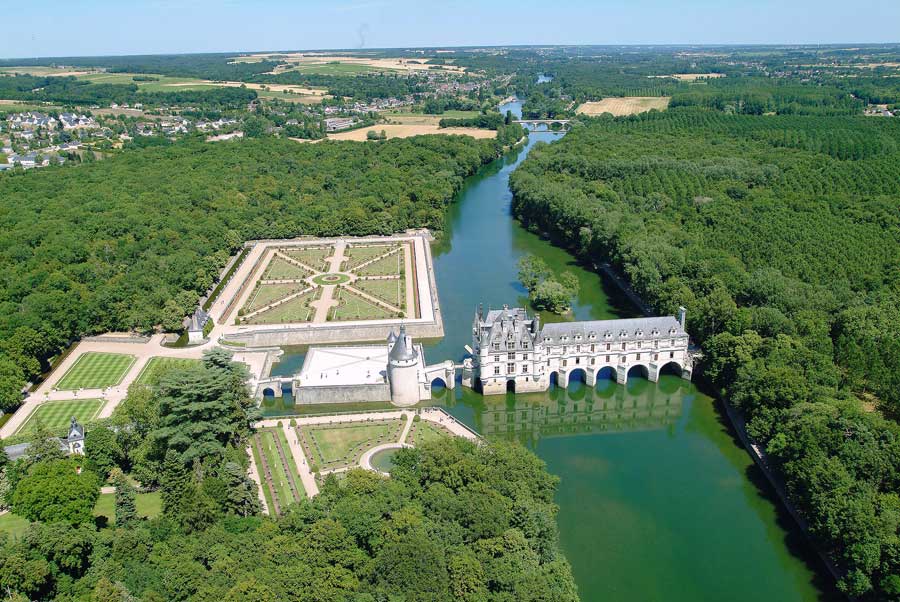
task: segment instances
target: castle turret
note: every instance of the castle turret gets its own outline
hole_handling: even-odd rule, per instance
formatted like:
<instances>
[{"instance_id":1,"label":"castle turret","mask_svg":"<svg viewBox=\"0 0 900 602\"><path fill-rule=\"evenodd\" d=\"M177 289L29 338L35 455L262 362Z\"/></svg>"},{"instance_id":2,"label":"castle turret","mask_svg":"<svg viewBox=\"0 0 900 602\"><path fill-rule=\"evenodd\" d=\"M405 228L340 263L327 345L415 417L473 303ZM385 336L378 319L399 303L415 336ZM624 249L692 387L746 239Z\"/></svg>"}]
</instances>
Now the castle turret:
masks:
<instances>
[{"instance_id":1,"label":"castle turret","mask_svg":"<svg viewBox=\"0 0 900 602\"><path fill-rule=\"evenodd\" d=\"M406 334L405 327L401 325L399 335L395 337L395 341L391 345L389 336L388 372L392 402L397 405L413 405L419 402L418 372L419 356L413 344L412 338Z\"/></svg>"}]
</instances>

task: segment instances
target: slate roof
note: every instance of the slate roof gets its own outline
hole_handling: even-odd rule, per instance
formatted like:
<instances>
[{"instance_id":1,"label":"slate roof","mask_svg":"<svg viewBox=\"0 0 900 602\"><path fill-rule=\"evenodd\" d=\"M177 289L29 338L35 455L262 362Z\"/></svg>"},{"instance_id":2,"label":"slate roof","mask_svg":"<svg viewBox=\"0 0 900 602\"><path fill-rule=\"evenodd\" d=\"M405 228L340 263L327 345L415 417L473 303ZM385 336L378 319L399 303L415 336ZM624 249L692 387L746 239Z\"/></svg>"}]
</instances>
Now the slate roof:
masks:
<instances>
[{"instance_id":1,"label":"slate roof","mask_svg":"<svg viewBox=\"0 0 900 602\"><path fill-rule=\"evenodd\" d=\"M561 337L568 336L570 341L574 340L576 335L581 335L583 341L587 341L593 332L596 341L648 340L662 336L685 336L687 334L675 317L671 316L638 318L576 322L566 322L547 324L541 330L538 340L550 339L549 344L560 343ZM669 331L674 331L673 335Z\"/></svg>"}]
</instances>

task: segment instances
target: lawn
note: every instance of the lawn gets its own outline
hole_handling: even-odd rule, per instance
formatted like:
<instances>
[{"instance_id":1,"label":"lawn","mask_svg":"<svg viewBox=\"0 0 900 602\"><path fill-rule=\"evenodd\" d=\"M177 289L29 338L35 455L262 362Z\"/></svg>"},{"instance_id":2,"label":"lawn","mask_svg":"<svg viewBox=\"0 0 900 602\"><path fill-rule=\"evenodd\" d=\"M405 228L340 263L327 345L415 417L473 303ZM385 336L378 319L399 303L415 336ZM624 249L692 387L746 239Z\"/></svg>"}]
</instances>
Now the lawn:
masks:
<instances>
[{"instance_id":1,"label":"lawn","mask_svg":"<svg viewBox=\"0 0 900 602\"><path fill-rule=\"evenodd\" d=\"M357 275L362 276L372 276L395 275L400 274L401 261L403 257L403 253L396 253L378 260L356 271Z\"/></svg>"},{"instance_id":2,"label":"lawn","mask_svg":"<svg viewBox=\"0 0 900 602\"><path fill-rule=\"evenodd\" d=\"M283 284L258 284L255 290L251 295L244 307L245 314L257 310L273 302L284 298L303 289L306 285L302 283L285 283Z\"/></svg>"},{"instance_id":3,"label":"lawn","mask_svg":"<svg viewBox=\"0 0 900 602\"><path fill-rule=\"evenodd\" d=\"M315 314L315 309L309 306L309 303L319 298L322 288L316 288L284 303L256 315L245 321L249 324L276 324L306 322L311 321Z\"/></svg>"},{"instance_id":4,"label":"lawn","mask_svg":"<svg viewBox=\"0 0 900 602\"><path fill-rule=\"evenodd\" d=\"M311 275L308 271L277 256L273 256L267 267L261 279L265 280L298 279L303 279Z\"/></svg>"},{"instance_id":5,"label":"lawn","mask_svg":"<svg viewBox=\"0 0 900 602\"><path fill-rule=\"evenodd\" d=\"M366 65L347 63L327 63L323 64L301 64L284 71L296 71L308 74L335 75L355 75L393 71L388 69L382 69Z\"/></svg>"},{"instance_id":6,"label":"lawn","mask_svg":"<svg viewBox=\"0 0 900 602\"><path fill-rule=\"evenodd\" d=\"M338 288L336 296L339 301L339 305L330 310L332 319L338 321L385 319L395 317L392 312L361 297L344 288Z\"/></svg>"},{"instance_id":7,"label":"lawn","mask_svg":"<svg viewBox=\"0 0 900 602\"><path fill-rule=\"evenodd\" d=\"M366 262L398 248L398 245L376 245L372 246L360 246L348 247L345 251L345 256L349 256L349 261L341 268L347 271L351 271L358 266Z\"/></svg>"},{"instance_id":8,"label":"lawn","mask_svg":"<svg viewBox=\"0 0 900 602\"><path fill-rule=\"evenodd\" d=\"M326 259L334 255L334 247L303 247L301 248L290 248L280 249L281 252L288 256L296 259L314 269L322 272L329 271L328 265Z\"/></svg>"},{"instance_id":9,"label":"lawn","mask_svg":"<svg viewBox=\"0 0 900 602\"><path fill-rule=\"evenodd\" d=\"M161 376L166 372L173 369L186 368L201 361L200 360L187 358L152 357L143 368L135 381L137 384L152 385L157 384Z\"/></svg>"},{"instance_id":10,"label":"lawn","mask_svg":"<svg viewBox=\"0 0 900 602\"><path fill-rule=\"evenodd\" d=\"M39 421L56 435L64 435L73 416L83 425L95 418L105 403L104 399L70 399L72 400L53 401L45 402L39 405L18 428L15 435L25 433L31 430L35 424Z\"/></svg>"},{"instance_id":11,"label":"lawn","mask_svg":"<svg viewBox=\"0 0 900 602\"><path fill-rule=\"evenodd\" d=\"M289 444L287 438L283 429L279 428L276 431L287 459L287 469L293 477L297 488L298 493L302 496L306 495L306 491L300 478L299 472L297 470L296 464L293 453Z\"/></svg>"},{"instance_id":12,"label":"lawn","mask_svg":"<svg viewBox=\"0 0 900 602\"><path fill-rule=\"evenodd\" d=\"M136 494L135 501L137 512L140 517L152 518L159 515L161 511L161 498L159 492ZM30 523L27 519L11 513L0 516L0 533L9 533L14 539L22 536ZM112 525L115 521L115 493L100 494L93 511L94 516L104 516L108 518L108 524Z\"/></svg>"},{"instance_id":13,"label":"lawn","mask_svg":"<svg viewBox=\"0 0 900 602\"><path fill-rule=\"evenodd\" d=\"M275 508L273 501L272 492L265 478L265 473L264 468L260 454L262 449L258 440L254 437L251 447L253 458L260 479L263 495L270 514L275 514Z\"/></svg>"},{"instance_id":14,"label":"lawn","mask_svg":"<svg viewBox=\"0 0 900 602\"><path fill-rule=\"evenodd\" d=\"M353 287L375 297L396 307L400 308L404 300L404 283L403 279L391 279L367 280L361 279L356 281L353 285Z\"/></svg>"},{"instance_id":15,"label":"lawn","mask_svg":"<svg viewBox=\"0 0 900 602\"><path fill-rule=\"evenodd\" d=\"M413 445L418 446L431 441L442 439L453 436L450 432L443 428L423 420L418 422L413 422L412 430L408 437L407 441Z\"/></svg>"},{"instance_id":16,"label":"lawn","mask_svg":"<svg viewBox=\"0 0 900 602\"><path fill-rule=\"evenodd\" d=\"M101 389L119 384L135 361L135 357L131 355L99 352L88 352L81 355L56 384L55 388L61 390L94 389Z\"/></svg>"},{"instance_id":17,"label":"lawn","mask_svg":"<svg viewBox=\"0 0 900 602\"><path fill-rule=\"evenodd\" d=\"M307 446L307 453L324 467L335 464L344 465L355 463L366 450L383 443L394 442L398 439L404 424L402 420L386 420L369 422L334 425L317 425L302 427Z\"/></svg>"},{"instance_id":18,"label":"lawn","mask_svg":"<svg viewBox=\"0 0 900 602\"><path fill-rule=\"evenodd\" d=\"M113 73L103 72L80 75L76 78L94 83L125 85L134 84L138 86L139 91L156 92L169 92L193 90L207 90L223 86L193 78L163 76L165 75L134 73ZM133 81L135 76L146 76L156 78L156 81Z\"/></svg>"}]
</instances>

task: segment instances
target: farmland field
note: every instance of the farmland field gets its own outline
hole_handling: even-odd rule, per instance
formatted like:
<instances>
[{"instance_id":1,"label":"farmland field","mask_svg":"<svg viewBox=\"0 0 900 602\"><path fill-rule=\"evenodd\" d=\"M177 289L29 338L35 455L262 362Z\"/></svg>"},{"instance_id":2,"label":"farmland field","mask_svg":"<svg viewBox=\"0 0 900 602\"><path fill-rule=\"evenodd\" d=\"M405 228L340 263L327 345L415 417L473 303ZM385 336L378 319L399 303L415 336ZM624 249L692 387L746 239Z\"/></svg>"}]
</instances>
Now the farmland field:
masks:
<instances>
[{"instance_id":1,"label":"farmland field","mask_svg":"<svg viewBox=\"0 0 900 602\"><path fill-rule=\"evenodd\" d=\"M436 124L428 125L400 124L381 124L371 127L328 135L329 139L341 140L368 141L367 135L369 131L373 131L377 134L384 131L388 139L393 138L405 138L414 136L431 134L452 135L464 135L476 138L492 138L496 137L497 132L493 130L463 127L451 128L439 128Z\"/></svg>"},{"instance_id":2,"label":"farmland field","mask_svg":"<svg viewBox=\"0 0 900 602\"><path fill-rule=\"evenodd\" d=\"M664 110L668 107L669 97L609 97L597 102L587 102L578 107L577 113L592 116L609 113L615 116L624 116L646 112L653 109Z\"/></svg>"}]
</instances>

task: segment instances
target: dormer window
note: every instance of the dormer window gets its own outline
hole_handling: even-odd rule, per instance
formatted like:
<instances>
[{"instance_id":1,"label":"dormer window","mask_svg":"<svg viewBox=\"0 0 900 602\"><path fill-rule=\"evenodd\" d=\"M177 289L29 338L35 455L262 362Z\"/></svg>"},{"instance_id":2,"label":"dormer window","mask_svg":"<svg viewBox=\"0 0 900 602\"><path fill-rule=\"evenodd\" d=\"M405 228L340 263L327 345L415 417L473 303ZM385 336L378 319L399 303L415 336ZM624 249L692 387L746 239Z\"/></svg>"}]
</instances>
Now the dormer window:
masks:
<instances>
[{"instance_id":1,"label":"dormer window","mask_svg":"<svg viewBox=\"0 0 900 602\"><path fill-rule=\"evenodd\" d=\"M670 328L669 333L671 335L675 335L676 331L674 328Z\"/></svg>"},{"instance_id":2,"label":"dormer window","mask_svg":"<svg viewBox=\"0 0 900 602\"><path fill-rule=\"evenodd\" d=\"M643 331L639 329L637 331L636 329L635 336L638 337L642 337L643 335Z\"/></svg>"},{"instance_id":3,"label":"dormer window","mask_svg":"<svg viewBox=\"0 0 900 602\"><path fill-rule=\"evenodd\" d=\"M627 333L625 330L621 330L623 331L620 331L620 338L625 338L627 337Z\"/></svg>"},{"instance_id":4,"label":"dormer window","mask_svg":"<svg viewBox=\"0 0 900 602\"><path fill-rule=\"evenodd\" d=\"M659 334L659 330L655 328L651 331L651 335L654 336L658 336Z\"/></svg>"},{"instance_id":5,"label":"dormer window","mask_svg":"<svg viewBox=\"0 0 900 602\"><path fill-rule=\"evenodd\" d=\"M606 331L604 334L604 338L606 339L610 339L612 336L610 331Z\"/></svg>"}]
</instances>

